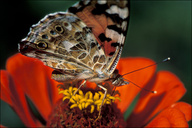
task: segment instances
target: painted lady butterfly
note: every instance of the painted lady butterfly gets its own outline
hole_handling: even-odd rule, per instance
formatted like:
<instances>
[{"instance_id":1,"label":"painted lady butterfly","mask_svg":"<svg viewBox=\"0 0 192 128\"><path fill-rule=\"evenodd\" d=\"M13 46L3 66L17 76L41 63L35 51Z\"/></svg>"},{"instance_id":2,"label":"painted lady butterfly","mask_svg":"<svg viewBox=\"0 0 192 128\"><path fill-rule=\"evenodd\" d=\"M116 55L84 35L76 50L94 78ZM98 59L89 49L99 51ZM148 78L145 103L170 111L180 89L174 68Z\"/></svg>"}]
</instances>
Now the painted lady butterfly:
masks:
<instances>
[{"instance_id":1,"label":"painted lady butterfly","mask_svg":"<svg viewBox=\"0 0 192 128\"><path fill-rule=\"evenodd\" d=\"M66 12L59 12L47 15L35 25L32 26L29 33L27 37L23 39L19 46L19 51L24 55L37 58L44 62L45 65L49 66L54 69L55 69L52 74L52 78L58 81L77 81L84 80L84 81L79 88L87 81L94 82L101 88L105 91L104 99L108 90L103 87L101 83L107 81L111 81L114 86L120 86L128 83L117 73L115 69L121 54L124 43L127 30L128 20L129 18L128 1L124 0L82 0L73 6L69 8Z\"/></svg>"}]
</instances>

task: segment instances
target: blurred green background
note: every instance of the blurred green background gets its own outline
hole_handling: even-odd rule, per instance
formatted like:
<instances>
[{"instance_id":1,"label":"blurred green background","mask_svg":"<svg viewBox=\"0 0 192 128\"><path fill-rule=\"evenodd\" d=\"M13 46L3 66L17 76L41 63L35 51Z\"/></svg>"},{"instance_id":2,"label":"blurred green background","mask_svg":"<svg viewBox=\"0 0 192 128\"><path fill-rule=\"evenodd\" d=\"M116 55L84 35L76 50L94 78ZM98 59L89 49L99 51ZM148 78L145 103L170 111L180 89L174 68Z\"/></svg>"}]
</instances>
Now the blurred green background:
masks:
<instances>
[{"instance_id":1,"label":"blurred green background","mask_svg":"<svg viewBox=\"0 0 192 128\"><path fill-rule=\"evenodd\" d=\"M186 102L191 103L191 1L144 1L131 1L130 12L130 20L128 32L126 41L123 52L123 57L138 57L136 56L146 57L154 60L155 61L160 61L167 57L171 57L171 61L163 64L159 64L157 70L168 70L172 72L178 76L183 82L187 88L187 92L181 100ZM35 24L47 14L59 11L65 11L69 7L77 1L72 0L44 1L22 0L24 1L5 1L1 2L0 7L2 16L0 22L1 22L0 41L0 65L1 69L5 69L6 59L12 55L18 52L17 45L21 39L25 37L29 31L31 25ZM5 102L1 101L1 124L8 126L23 126L20 120L14 112Z\"/></svg>"}]
</instances>

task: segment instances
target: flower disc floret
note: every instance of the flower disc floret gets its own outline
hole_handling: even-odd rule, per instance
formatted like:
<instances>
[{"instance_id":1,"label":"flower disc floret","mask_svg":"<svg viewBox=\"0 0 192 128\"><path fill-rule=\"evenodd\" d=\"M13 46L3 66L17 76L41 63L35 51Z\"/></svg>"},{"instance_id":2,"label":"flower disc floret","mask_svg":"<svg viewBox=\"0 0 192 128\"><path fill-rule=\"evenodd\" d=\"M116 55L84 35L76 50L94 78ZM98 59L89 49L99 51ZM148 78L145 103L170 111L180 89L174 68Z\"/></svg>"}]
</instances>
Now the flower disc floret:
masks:
<instances>
[{"instance_id":1,"label":"flower disc floret","mask_svg":"<svg viewBox=\"0 0 192 128\"><path fill-rule=\"evenodd\" d=\"M91 110L90 108L90 113L93 113L96 107L98 112L99 111L104 97L104 93L100 91L99 91L94 94L90 91L89 91L84 94L82 90L79 89L77 93L75 95L75 93L77 89L76 87L72 87L72 86L67 89L63 89L65 90L59 88L59 94L63 94L64 95L63 100L64 102L67 98L69 100L70 104L70 109L78 107L81 110L88 108L90 106ZM109 94L107 94L104 100L103 105L107 104L111 104L113 102L117 99L120 100L120 99L121 98L112 96Z\"/></svg>"}]
</instances>

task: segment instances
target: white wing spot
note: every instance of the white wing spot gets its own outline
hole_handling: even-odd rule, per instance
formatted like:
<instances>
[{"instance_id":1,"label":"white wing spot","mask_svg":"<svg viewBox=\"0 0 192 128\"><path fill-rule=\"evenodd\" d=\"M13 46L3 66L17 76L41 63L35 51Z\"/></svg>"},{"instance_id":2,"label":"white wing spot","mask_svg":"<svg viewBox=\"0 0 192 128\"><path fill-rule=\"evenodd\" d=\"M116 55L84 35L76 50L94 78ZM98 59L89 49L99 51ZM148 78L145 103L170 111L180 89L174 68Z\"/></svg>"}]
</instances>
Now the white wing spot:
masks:
<instances>
[{"instance_id":1,"label":"white wing spot","mask_svg":"<svg viewBox=\"0 0 192 128\"><path fill-rule=\"evenodd\" d=\"M110 14L117 14L123 19L127 18L128 16L128 8L126 7L122 9L120 8L116 5L113 5L108 9L105 11L108 12Z\"/></svg>"},{"instance_id":2,"label":"white wing spot","mask_svg":"<svg viewBox=\"0 0 192 128\"><path fill-rule=\"evenodd\" d=\"M69 49L74 46L73 44L68 41L63 41L62 44L63 44L65 48L68 52L72 50Z\"/></svg>"},{"instance_id":3,"label":"white wing spot","mask_svg":"<svg viewBox=\"0 0 192 128\"><path fill-rule=\"evenodd\" d=\"M68 25L66 28L70 31L72 30L72 26L69 22Z\"/></svg>"},{"instance_id":4,"label":"white wing spot","mask_svg":"<svg viewBox=\"0 0 192 128\"><path fill-rule=\"evenodd\" d=\"M99 0L98 3L99 4L106 4L108 2L105 0Z\"/></svg>"},{"instance_id":5,"label":"white wing spot","mask_svg":"<svg viewBox=\"0 0 192 128\"><path fill-rule=\"evenodd\" d=\"M89 4L90 0L82 1L84 2L84 6L85 5Z\"/></svg>"},{"instance_id":6,"label":"white wing spot","mask_svg":"<svg viewBox=\"0 0 192 128\"><path fill-rule=\"evenodd\" d=\"M108 29L107 27L106 32L106 37L113 39L112 40L117 42L119 39L120 37L121 39L121 35L117 32L111 29Z\"/></svg>"},{"instance_id":7,"label":"white wing spot","mask_svg":"<svg viewBox=\"0 0 192 128\"><path fill-rule=\"evenodd\" d=\"M127 21L123 21L121 26L123 27L121 27L123 31L126 31L127 27Z\"/></svg>"}]
</instances>

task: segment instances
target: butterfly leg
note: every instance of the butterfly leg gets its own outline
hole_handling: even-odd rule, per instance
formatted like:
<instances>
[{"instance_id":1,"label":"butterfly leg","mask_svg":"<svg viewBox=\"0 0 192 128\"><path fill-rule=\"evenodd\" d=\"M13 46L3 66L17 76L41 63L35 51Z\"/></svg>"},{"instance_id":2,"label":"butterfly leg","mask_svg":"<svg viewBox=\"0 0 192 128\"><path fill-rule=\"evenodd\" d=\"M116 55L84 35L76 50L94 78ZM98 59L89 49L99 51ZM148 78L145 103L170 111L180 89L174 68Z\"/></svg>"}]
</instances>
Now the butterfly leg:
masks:
<instances>
[{"instance_id":1,"label":"butterfly leg","mask_svg":"<svg viewBox=\"0 0 192 128\"><path fill-rule=\"evenodd\" d=\"M75 95L79 90L86 82L86 80L83 81L83 82L79 87L73 94L74 97ZM70 101L70 99L68 103L69 105Z\"/></svg>"},{"instance_id":2,"label":"butterfly leg","mask_svg":"<svg viewBox=\"0 0 192 128\"><path fill-rule=\"evenodd\" d=\"M79 87L73 94L74 97L75 95L79 90L86 82L86 80L83 81L83 82Z\"/></svg>"},{"instance_id":3,"label":"butterfly leg","mask_svg":"<svg viewBox=\"0 0 192 128\"><path fill-rule=\"evenodd\" d=\"M102 117L100 117L101 113L101 109L103 105L104 101L106 97L107 91L107 89L100 85L96 85L99 87L104 90L104 96L102 102L100 106L99 114L97 118L94 122L95 122L100 118Z\"/></svg>"}]
</instances>

